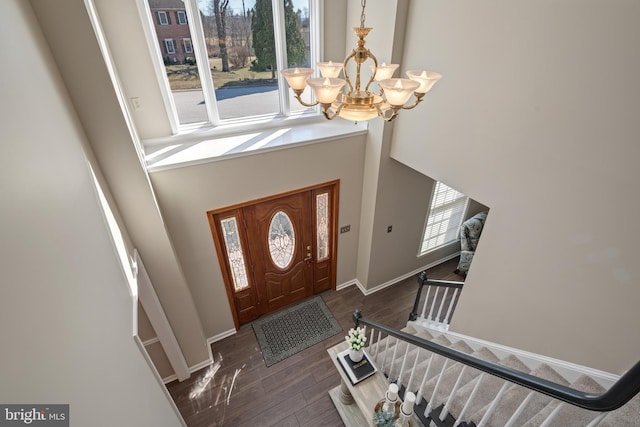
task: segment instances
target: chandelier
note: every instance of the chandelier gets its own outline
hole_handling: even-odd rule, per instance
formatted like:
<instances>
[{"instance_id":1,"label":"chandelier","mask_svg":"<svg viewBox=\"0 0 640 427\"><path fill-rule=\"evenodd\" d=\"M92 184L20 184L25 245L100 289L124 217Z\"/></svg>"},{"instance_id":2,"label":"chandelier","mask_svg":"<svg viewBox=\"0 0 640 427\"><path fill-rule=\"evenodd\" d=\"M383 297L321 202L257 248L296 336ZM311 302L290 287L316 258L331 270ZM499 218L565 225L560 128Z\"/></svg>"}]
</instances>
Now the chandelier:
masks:
<instances>
[{"instance_id":1,"label":"chandelier","mask_svg":"<svg viewBox=\"0 0 640 427\"><path fill-rule=\"evenodd\" d=\"M393 120L402 109L413 109L421 102L423 97L442 76L440 73L425 70L415 71L406 71L408 78L391 78L399 64L378 64L377 58L365 46L365 38L372 29L364 26L366 0L361 0L362 9L359 27L352 28L358 38L356 47L343 63L321 62L317 64L322 77L310 78L314 71L312 68L291 68L281 71L300 104L310 107L320 104L324 116L330 120L338 116L350 121L363 121L379 117L387 121ZM361 70L364 63L370 61L371 75L362 91L361 84ZM308 103L302 100L301 96L308 84L311 88L317 101L313 103ZM355 79L353 83L347 67L350 61L355 62ZM377 82L378 92L374 93L372 89L373 82ZM411 105L407 104L413 94L415 99ZM338 78L342 70L345 79Z\"/></svg>"}]
</instances>

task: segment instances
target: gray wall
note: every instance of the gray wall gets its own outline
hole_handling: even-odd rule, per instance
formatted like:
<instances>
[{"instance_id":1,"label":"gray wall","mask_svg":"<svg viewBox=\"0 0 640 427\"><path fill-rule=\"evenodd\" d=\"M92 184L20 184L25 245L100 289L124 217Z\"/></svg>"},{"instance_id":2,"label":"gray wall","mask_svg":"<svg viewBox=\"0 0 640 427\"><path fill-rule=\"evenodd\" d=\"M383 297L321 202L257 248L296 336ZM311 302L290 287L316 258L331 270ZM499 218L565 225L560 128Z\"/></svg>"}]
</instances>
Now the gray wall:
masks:
<instances>
[{"instance_id":1,"label":"gray wall","mask_svg":"<svg viewBox=\"0 0 640 427\"><path fill-rule=\"evenodd\" d=\"M488 2L411 2L404 55L407 70L425 64L445 75L427 96L420 115L403 115L397 123L392 157L489 205L491 210L451 328L459 332L621 374L640 358L640 345L635 328L639 324L640 276L637 267L637 213L640 209L639 197L640 121L640 51L636 43L640 38L640 3L632 1L601 2L594 0L519 2L500 0Z\"/></svg>"},{"instance_id":2,"label":"gray wall","mask_svg":"<svg viewBox=\"0 0 640 427\"><path fill-rule=\"evenodd\" d=\"M3 52L11 61L0 80L0 91L3 100L0 120L3 136L0 146L0 219L0 270L2 274L2 296L0 300L0 341L0 400L4 403L69 403L71 425L111 426L118 425L154 426L175 426L181 423L132 338L132 298L100 205L89 167L100 173L45 39L29 3L21 0L8 0L1 3L0 12L5 22L0 27L0 38L20 42L4 44Z\"/></svg>"}]
</instances>

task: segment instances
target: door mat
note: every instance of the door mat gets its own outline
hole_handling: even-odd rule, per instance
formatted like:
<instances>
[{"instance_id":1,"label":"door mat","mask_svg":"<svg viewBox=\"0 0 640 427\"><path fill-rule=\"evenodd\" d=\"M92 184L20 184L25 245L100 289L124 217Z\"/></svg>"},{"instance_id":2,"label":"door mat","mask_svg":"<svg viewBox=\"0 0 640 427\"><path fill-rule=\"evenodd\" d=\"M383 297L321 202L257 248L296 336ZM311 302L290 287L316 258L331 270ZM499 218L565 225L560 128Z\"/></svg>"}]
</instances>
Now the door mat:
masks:
<instances>
[{"instance_id":1,"label":"door mat","mask_svg":"<svg viewBox=\"0 0 640 427\"><path fill-rule=\"evenodd\" d=\"M320 296L315 296L302 302L270 314L252 322L252 326L263 355L264 360L267 367L283 360L342 331L342 329Z\"/></svg>"}]
</instances>

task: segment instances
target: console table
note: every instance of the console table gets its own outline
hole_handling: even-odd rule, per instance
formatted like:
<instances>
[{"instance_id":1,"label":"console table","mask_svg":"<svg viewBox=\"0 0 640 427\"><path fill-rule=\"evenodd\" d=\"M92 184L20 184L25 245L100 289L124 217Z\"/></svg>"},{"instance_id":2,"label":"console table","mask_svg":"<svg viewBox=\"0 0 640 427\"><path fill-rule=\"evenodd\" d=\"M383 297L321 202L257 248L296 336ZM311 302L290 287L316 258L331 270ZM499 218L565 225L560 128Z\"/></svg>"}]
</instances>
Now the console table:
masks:
<instances>
[{"instance_id":1,"label":"console table","mask_svg":"<svg viewBox=\"0 0 640 427\"><path fill-rule=\"evenodd\" d=\"M385 377L380 371L353 386L337 358L339 353L347 349L348 345L345 341L328 349L327 351L340 375L341 379L340 385L330 390L329 394L345 426L350 427L375 427L373 420L374 409L377 403L384 397L389 385ZM414 415L410 422L412 426L418 426L422 425L420 422L416 423L417 417Z\"/></svg>"}]
</instances>

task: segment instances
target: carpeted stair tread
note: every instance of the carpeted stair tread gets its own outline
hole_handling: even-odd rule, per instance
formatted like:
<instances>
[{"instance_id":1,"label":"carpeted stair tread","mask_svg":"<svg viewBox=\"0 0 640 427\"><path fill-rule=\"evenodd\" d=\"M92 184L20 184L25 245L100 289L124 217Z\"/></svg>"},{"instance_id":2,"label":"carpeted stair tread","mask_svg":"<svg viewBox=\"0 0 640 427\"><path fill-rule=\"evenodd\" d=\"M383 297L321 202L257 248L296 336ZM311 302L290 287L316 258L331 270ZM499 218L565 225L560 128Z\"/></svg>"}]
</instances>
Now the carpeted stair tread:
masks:
<instances>
[{"instance_id":1,"label":"carpeted stair tread","mask_svg":"<svg viewBox=\"0 0 640 427\"><path fill-rule=\"evenodd\" d=\"M386 353L387 354L386 361L384 351L379 360L384 363L383 370L393 381L397 380L401 367L406 347L406 343L401 342L398 346L398 349L395 360L391 364L391 360L393 357L393 349L389 348ZM418 347L413 346L407 356L407 361L405 365L405 369L410 369L413 365L415 357L418 353ZM451 342L443 335L434 338L433 342L444 346L450 346ZM431 352L427 350L425 350L420 353L423 358L430 356ZM403 375L403 383L408 380L408 375ZM417 372L413 375L421 375L425 372L423 370L422 373Z\"/></svg>"},{"instance_id":2,"label":"carpeted stair tread","mask_svg":"<svg viewBox=\"0 0 640 427\"><path fill-rule=\"evenodd\" d=\"M429 378L421 389L423 397L429 401L432 397L436 383L444 365L445 361L447 361L447 367L445 370L456 365L460 365L458 363L447 359L437 354L434 358L429 374ZM472 354L473 350L466 342L459 340L449 346L449 348L463 353ZM431 407L435 407L433 404Z\"/></svg>"},{"instance_id":3,"label":"carpeted stair tread","mask_svg":"<svg viewBox=\"0 0 640 427\"><path fill-rule=\"evenodd\" d=\"M430 406L434 408L446 403L459 377L460 377L460 388L481 374L481 371L467 366L461 377L460 375L464 365L459 363L451 364L450 365L445 371L435 396L426 396L430 401ZM469 354L473 356L488 361L498 363L498 357L486 347L483 347ZM432 378L429 382L428 389L433 390L438 378Z\"/></svg>"},{"instance_id":4,"label":"carpeted stair tread","mask_svg":"<svg viewBox=\"0 0 640 427\"><path fill-rule=\"evenodd\" d=\"M482 378L478 391L468 409L465 418L467 421L471 419L477 423L480 419L474 419L469 415L476 413L490 403L503 385L504 381L500 378L485 374ZM460 414L463 408L477 383L480 379L480 375L458 389L450 406L450 412L455 415ZM520 359L513 355L508 355L499 361L498 364L516 370L527 373L530 372L528 368Z\"/></svg>"},{"instance_id":5,"label":"carpeted stair tread","mask_svg":"<svg viewBox=\"0 0 640 427\"><path fill-rule=\"evenodd\" d=\"M635 427L640 426L640 394L638 394L622 407L609 413L597 427Z\"/></svg>"},{"instance_id":6,"label":"carpeted stair tread","mask_svg":"<svg viewBox=\"0 0 640 427\"><path fill-rule=\"evenodd\" d=\"M579 426L585 426L598 416L599 412L590 411L571 405L564 403L551 422L550 427L564 427L572 425ZM605 390L603 387L590 377L586 375L581 375L578 379L571 384L570 387L578 390L595 394L602 394ZM553 400L527 422L522 427L537 427L541 425L562 402Z\"/></svg>"},{"instance_id":7,"label":"carpeted stair tread","mask_svg":"<svg viewBox=\"0 0 640 427\"><path fill-rule=\"evenodd\" d=\"M432 340L434 339L434 335L433 335L429 332L426 330L423 329L418 331L413 335L415 335L420 338L427 340Z\"/></svg>"},{"instance_id":8,"label":"carpeted stair tread","mask_svg":"<svg viewBox=\"0 0 640 427\"><path fill-rule=\"evenodd\" d=\"M418 332L417 331L413 326L409 325L408 325L401 329L401 331L409 334L414 335Z\"/></svg>"},{"instance_id":9,"label":"carpeted stair tread","mask_svg":"<svg viewBox=\"0 0 640 427\"><path fill-rule=\"evenodd\" d=\"M529 394L531 390L521 386L514 384L507 389L500 400L500 405L488 419L487 425L494 426L502 426L507 423L523 401ZM522 412L516 420L515 425L520 426L545 407L553 399L535 391L532 397ZM532 375L563 385L568 386L569 382L550 366L543 363L531 372ZM489 406L488 404L471 418L481 420Z\"/></svg>"}]
</instances>

